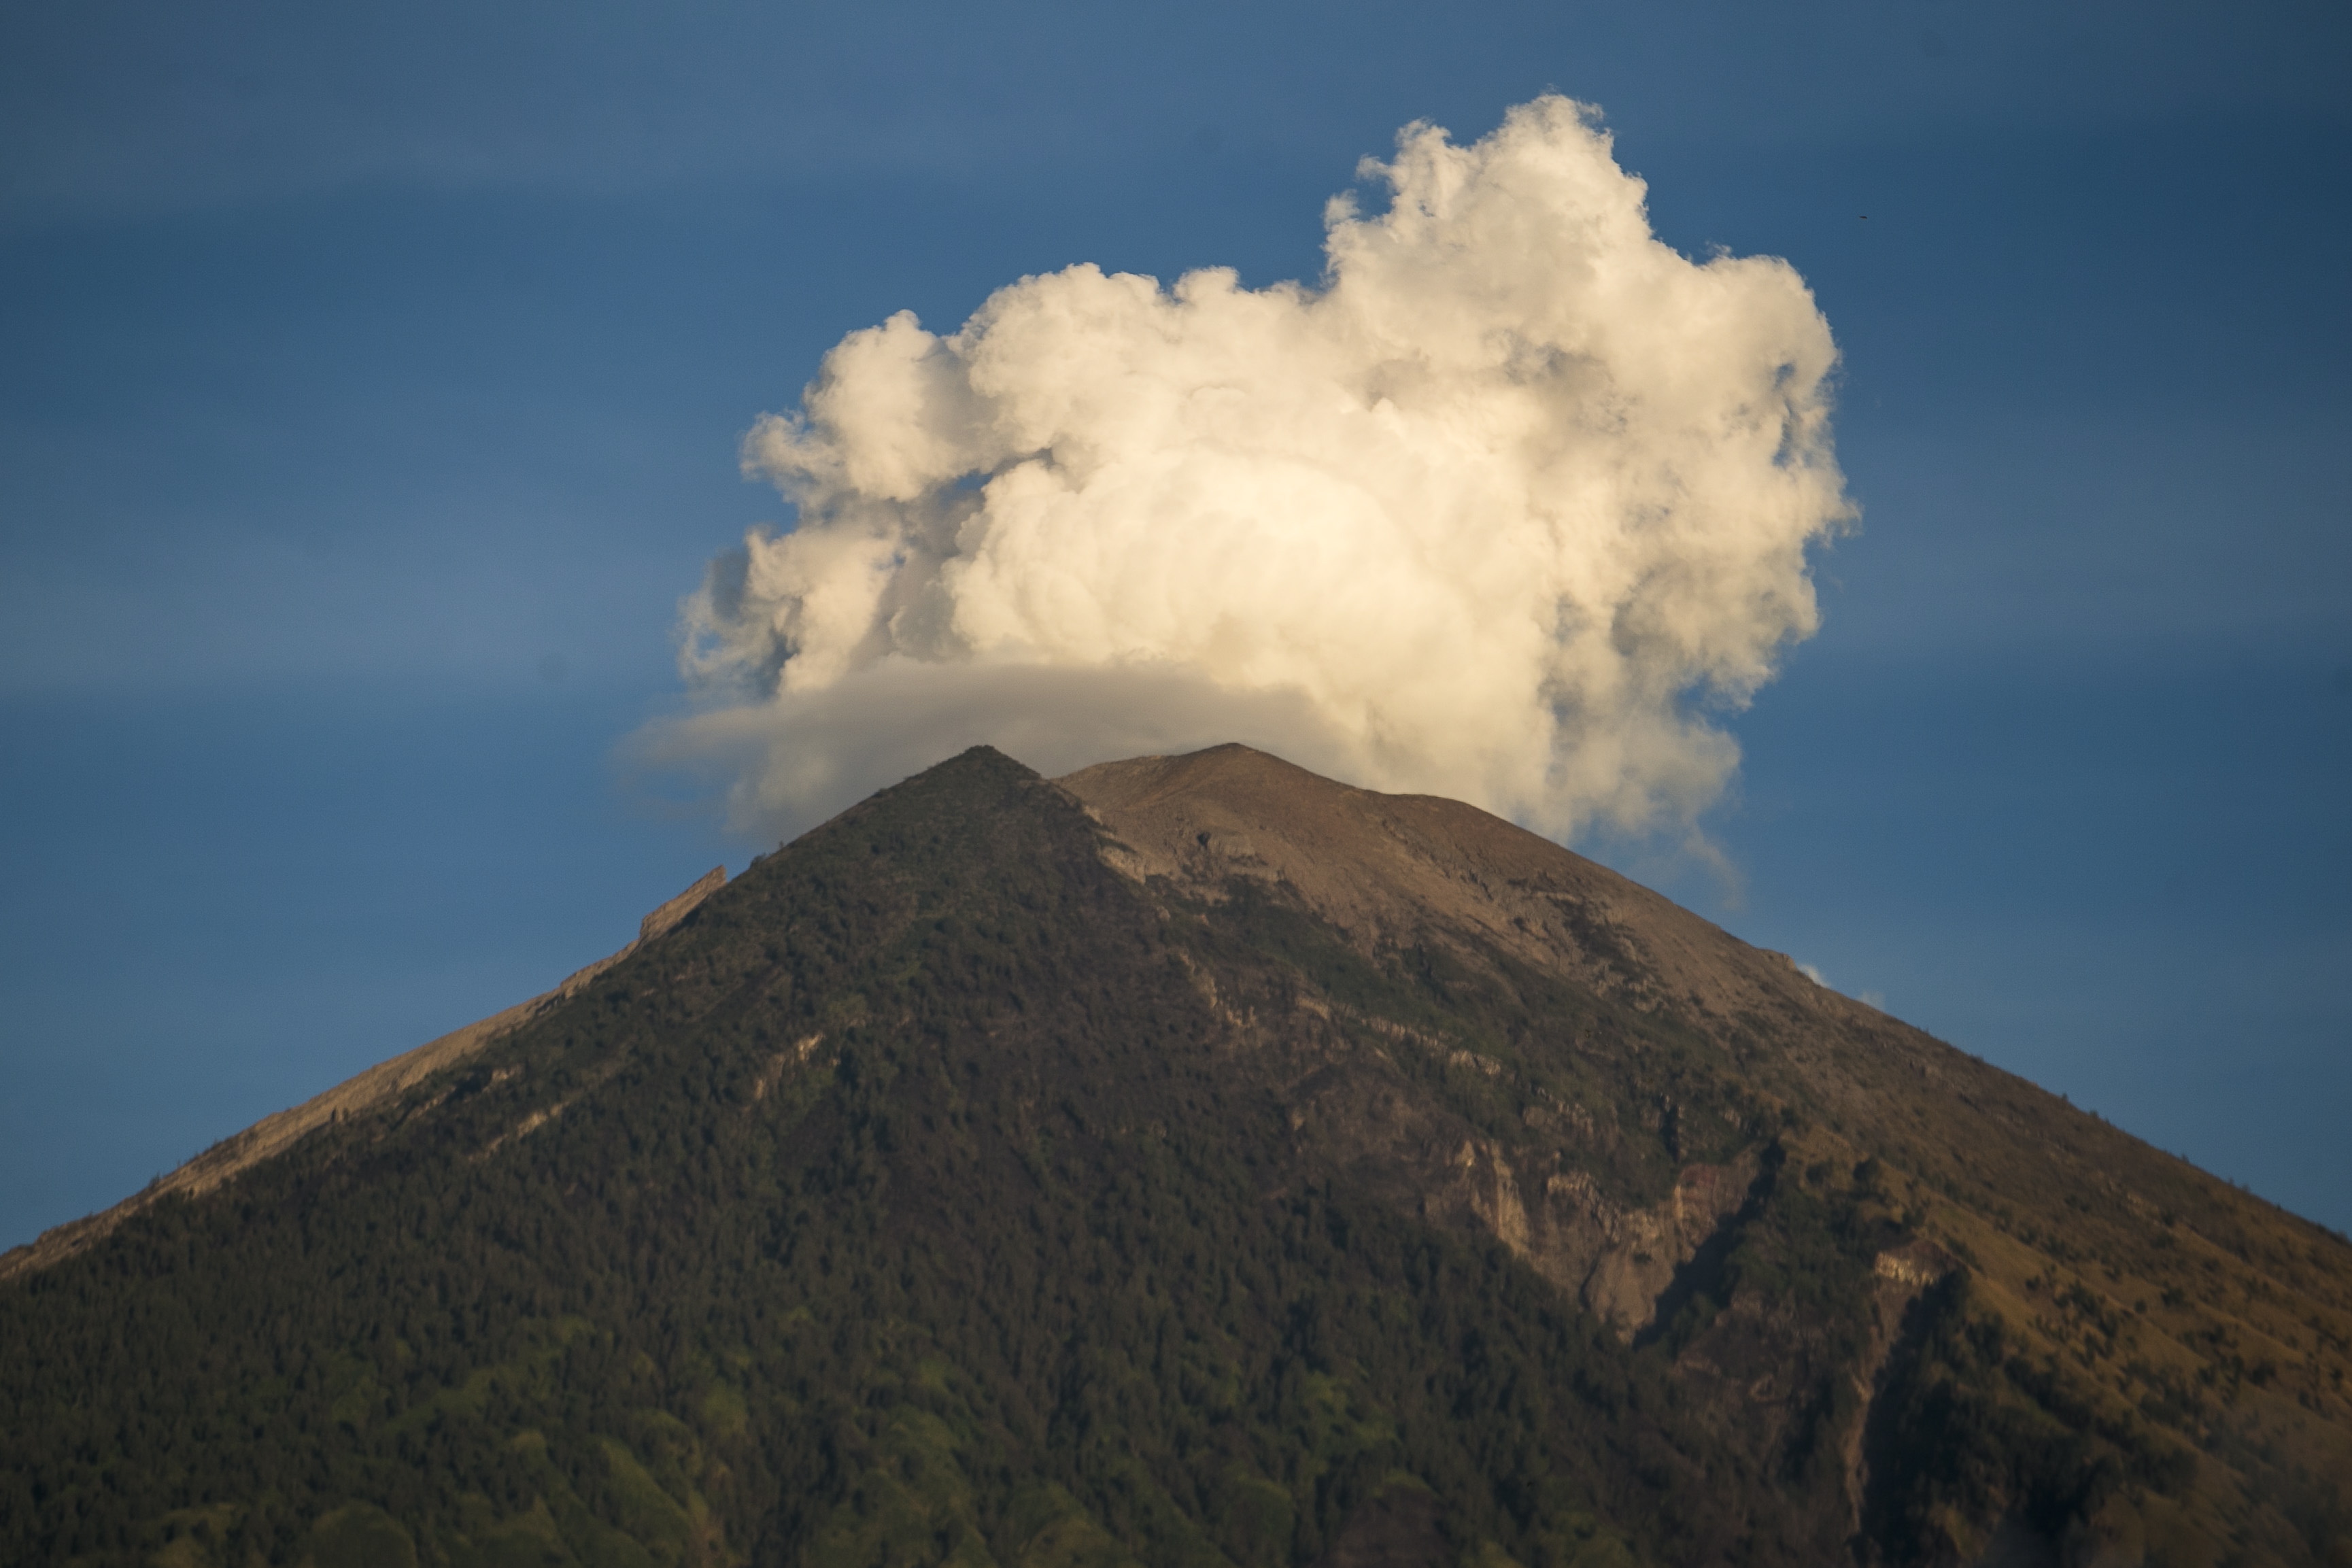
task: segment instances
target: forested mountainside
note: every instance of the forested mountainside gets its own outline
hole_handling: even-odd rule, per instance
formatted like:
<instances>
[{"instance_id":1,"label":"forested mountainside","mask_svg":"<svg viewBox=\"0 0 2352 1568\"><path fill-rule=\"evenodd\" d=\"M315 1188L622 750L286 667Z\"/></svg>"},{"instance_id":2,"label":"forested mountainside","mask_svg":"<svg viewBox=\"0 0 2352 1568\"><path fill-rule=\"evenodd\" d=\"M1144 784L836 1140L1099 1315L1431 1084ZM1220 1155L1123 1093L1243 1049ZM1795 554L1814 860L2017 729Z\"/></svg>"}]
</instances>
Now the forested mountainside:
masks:
<instances>
[{"instance_id":1,"label":"forested mountainside","mask_svg":"<svg viewBox=\"0 0 2352 1568\"><path fill-rule=\"evenodd\" d=\"M2352 1247L1800 973L1597 866L1460 804L1349 790L1240 747L1093 768L1055 784L982 748L887 791L753 866L581 986L211 1187L163 1193L69 1256L26 1257L0 1288L0 1562L167 1564L710 1564L1549 1568L1616 1563L2352 1563Z\"/></svg>"}]
</instances>

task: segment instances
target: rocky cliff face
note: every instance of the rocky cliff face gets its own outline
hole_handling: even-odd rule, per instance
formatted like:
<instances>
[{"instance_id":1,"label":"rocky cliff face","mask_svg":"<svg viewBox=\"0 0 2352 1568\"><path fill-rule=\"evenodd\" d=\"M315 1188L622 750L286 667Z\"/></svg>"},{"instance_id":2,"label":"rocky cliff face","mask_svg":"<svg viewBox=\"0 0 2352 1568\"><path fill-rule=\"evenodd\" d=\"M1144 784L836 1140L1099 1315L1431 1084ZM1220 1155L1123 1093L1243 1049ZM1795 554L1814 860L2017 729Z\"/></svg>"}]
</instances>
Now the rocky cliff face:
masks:
<instances>
[{"instance_id":1,"label":"rocky cliff face","mask_svg":"<svg viewBox=\"0 0 2352 1568\"><path fill-rule=\"evenodd\" d=\"M1610 871L1455 802L1363 793L1231 747L1101 765L1051 784L984 750L944 764L651 917L633 949L524 1008L355 1080L330 1114L257 1127L239 1157L117 1214L105 1230L15 1261L0 1311L0 1559L89 1562L1013 1563L1289 1568L1315 1565L2352 1562L2352 1248L1799 973Z\"/></svg>"}]
</instances>

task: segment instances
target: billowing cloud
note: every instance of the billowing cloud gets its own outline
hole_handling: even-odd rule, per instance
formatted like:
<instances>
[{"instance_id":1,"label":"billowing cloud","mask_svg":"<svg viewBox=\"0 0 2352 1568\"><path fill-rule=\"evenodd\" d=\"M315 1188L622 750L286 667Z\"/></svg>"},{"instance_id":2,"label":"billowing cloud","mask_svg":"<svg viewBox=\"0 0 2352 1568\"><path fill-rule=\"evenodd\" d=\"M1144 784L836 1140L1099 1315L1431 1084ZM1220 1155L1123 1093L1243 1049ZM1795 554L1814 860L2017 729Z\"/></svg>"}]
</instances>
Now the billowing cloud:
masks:
<instances>
[{"instance_id":1,"label":"billowing cloud","mask_svg":"<svg viewBox=\"0 0 2352 1568\"><path fill-rule=\"evenodd\" d=\"M835 346L795 412L763 419L746 440L746 468L773 479L799 514L791 532L753 532L685 605L683 667L708 710L663 731L659 750L731 761L738 818L764 826L800 821L982 739L1050 772L1104 758L1242 739L1364 784L1464 797L1564 837L1595 823L1631 832L1684 825L1724 789L1738 750L1709 716L1741 706L1818 619L1805 552L1850 516L1830 444L1831 331L1795 270L1772 258L1685 258L1650 232L1642 182L1620 170L1591 110L1547 96L1467 147L1426 124L1402 132L1394 162L1363 167L1391 193L1385 212L1329 204L1325 279L1249 290L1226 268L1158 281L1080 265L1003 288L953 335L937 336L904 312Z\"/></svg>"}]
</instances>

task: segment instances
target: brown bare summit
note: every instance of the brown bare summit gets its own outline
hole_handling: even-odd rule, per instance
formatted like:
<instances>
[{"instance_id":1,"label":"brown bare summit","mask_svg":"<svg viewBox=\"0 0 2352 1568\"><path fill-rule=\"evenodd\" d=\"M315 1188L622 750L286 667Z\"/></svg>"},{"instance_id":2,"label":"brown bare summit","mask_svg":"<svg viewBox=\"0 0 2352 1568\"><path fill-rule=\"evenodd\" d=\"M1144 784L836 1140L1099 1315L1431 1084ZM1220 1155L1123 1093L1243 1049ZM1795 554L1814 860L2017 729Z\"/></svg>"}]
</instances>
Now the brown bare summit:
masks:
<instances>
[{"instance_id":1,"label":"brown bare summit","mask_svg":"<svg viewBox=\"0 0 2352 1568\"><path fill-rule=\"evenodd\" d=\"M1546 969L1565 963L1580 980L1638 1005L1664 1004L1727 1019L1755 1010L1802 1014L1868 1010L1809 981L1787 956L1756 948L1610 869L1467 804L1437 796L1381 794L1337 783L1244 745L1228 744L1185 755L1145 757L1095 765L1056 780L1114 834L1113 858L1135 878L1163 876L1213 897L1230 876L1283 885L1368 952L1425 941L1433 933L1465 930Z\"/></svg>"}]
</instances>

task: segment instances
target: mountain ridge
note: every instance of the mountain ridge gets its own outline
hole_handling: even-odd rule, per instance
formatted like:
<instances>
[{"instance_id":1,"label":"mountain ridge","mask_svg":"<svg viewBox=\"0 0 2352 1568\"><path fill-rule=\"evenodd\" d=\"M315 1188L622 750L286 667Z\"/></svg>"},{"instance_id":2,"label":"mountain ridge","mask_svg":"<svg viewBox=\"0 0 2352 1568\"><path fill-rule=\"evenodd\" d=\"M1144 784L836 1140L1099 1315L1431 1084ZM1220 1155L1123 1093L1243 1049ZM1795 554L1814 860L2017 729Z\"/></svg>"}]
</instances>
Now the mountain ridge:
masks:
<instances>
[{"instance_id":1,"label":"mountain ridge","mask_svg":"<svg viewBox=\"0 0 2352 1568\"><path fill-rule=\"evenodd\" d=\"M549 990L374 1065L297 1105L267 1116L159 1176L145 1188L100 1211L46 1230L32 1241L0 1252L0 1281L48 1266L97 1243L130 1215L167 1195L202 1195L324 1125L372 1108L475 1054L493 1041L523 1026L583 989L645 943L667 932L727 879L723 865L710 870L642 918L638 936L613 953L576 970Z\"/></svg>"}]
</instances>

